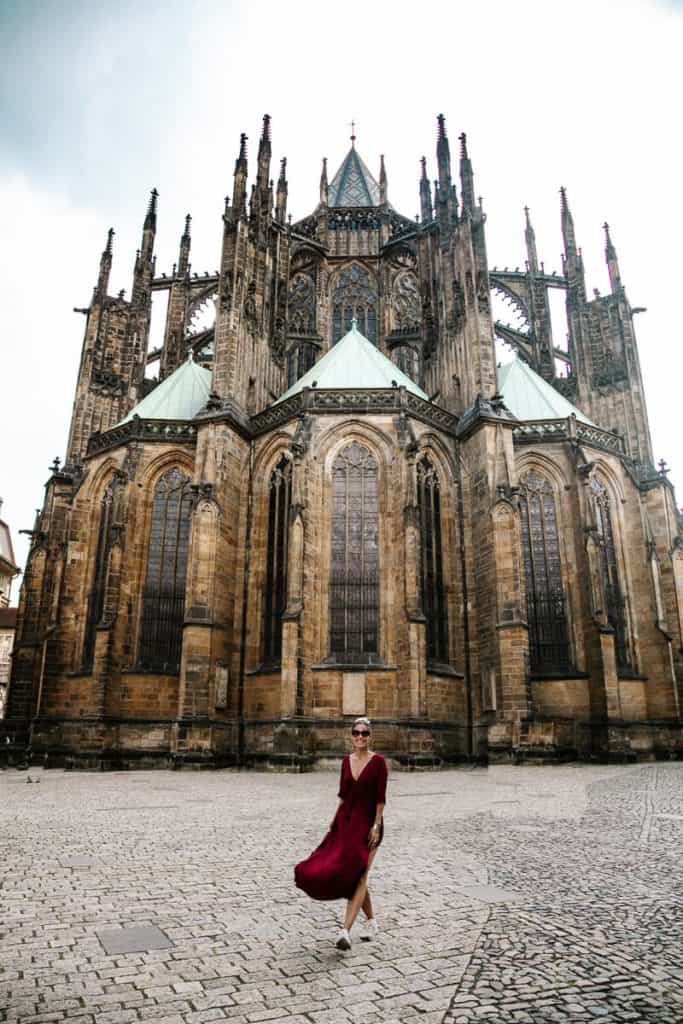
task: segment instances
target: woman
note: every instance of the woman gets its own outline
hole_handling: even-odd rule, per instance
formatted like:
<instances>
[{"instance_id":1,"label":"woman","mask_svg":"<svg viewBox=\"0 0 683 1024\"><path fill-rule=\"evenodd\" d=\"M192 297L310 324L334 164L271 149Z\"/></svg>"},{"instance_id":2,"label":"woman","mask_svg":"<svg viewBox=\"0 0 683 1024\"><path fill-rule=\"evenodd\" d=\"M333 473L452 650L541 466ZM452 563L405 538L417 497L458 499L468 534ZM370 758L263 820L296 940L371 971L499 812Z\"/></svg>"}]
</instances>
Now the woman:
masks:
<instances>
[{"instance_id":1,"label":"woman","mask_svg":"<svg viewBox=\"0 0 683 1024\"><path fill-rule=\"evenodd\" d=\"M295 884L315 900L333 900L343 898L348 900L343 925L336 944L339 949L346 950L351 948L350 931L362 906L367 919L367 932L362 938L368 941L376 937L378 929L367 884L368 875L383 836L383 814L386 798L387 767L384 757L370 750L371 726L369 719L362 717L354 721L351 732L353 752L342 759L338 806L327 833L319 847L295 868Z\"/></svg>"}]
</instances>

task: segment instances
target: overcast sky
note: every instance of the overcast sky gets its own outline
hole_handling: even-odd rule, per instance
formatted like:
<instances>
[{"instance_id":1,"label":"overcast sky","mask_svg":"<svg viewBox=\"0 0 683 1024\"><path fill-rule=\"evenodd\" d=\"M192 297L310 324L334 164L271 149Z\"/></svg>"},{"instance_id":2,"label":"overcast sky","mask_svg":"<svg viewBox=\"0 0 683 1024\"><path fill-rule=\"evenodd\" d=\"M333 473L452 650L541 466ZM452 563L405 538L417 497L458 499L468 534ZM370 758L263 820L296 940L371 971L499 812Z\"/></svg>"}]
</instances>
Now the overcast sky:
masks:
<instances>
[{"instance_id":1,"label":"overcast sky","mask_svg":"<svg viewBox=\"0 0 683 1024\"><path fill-rule=\"evenodd\" d=\"M298 220L317 203L321 157L328 156L332 175L348 150L349 122L356 118L359 153L376 175L384 152L392 205L409 217L418 212L419 157L428 155L430 177L435 177L435 117L443 111L455 161L459 132L467 132L477 191L484 199L490 265L524 266L523 207L529 205L546 269L562 270L558 188L565 184L585 258L588 288L608 289L601 224L609 221L631 305L647 307L636 324L656 457L667 459L683 502L683 453L680 440L681 336L678 273L681 239L681 53L683 49L683 4L678 0L576 0L571 4L536 0L416 3L349 0L331 6L315 0L184 0L118 0L1 0L0 118L0 304L0 437L0 492L22 564L27 548L17 530L30 526L54 455L64 456L84 321L71 307L88 305L108 227L116 228L112 292L129 286L149 189L160 191L157 241L158 271L171 271L186 212L193 213L193 269L214 271L219 263L223 197L230 192L240 131L250 135L251 171L264 112L272 114L273 177L280 157L287 155L291 213Z\"/></svg>"}]
</instances>

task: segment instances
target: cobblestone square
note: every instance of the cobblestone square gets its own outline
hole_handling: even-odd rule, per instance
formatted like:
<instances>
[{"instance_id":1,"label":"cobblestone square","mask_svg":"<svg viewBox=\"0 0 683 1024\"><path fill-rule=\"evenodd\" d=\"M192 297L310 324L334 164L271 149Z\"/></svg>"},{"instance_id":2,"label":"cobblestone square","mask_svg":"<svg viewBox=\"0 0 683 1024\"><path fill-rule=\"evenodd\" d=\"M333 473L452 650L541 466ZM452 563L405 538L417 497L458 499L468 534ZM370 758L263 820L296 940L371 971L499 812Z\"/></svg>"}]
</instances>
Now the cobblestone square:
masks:
<instances>
[{"instance_id":1,"label":"cobblestone square","mask_svg":"<svg viewBox=\"0 0 683 1024\"><path fill-rule=\"evenodd\" d=\"M158 1024L259 1024L345 1024L362 1020L403 1024L502 1024L586 1021L681 1024L683 1012L683 763L626 766L495 767L391 775L386 816L387 835L370 878L382 932L376 943L355 942L347 954L333 946L343 904L314 904L293 887L292 867L318 843L336 804L336 773L295 775L224 771L108 773L8 770L0 773L0 1019L25 1024L130 1024L152 1020ZM131 942L163 933L148 951L108 954L99 936L128 929Z\"/></svg>"}]
</instances>

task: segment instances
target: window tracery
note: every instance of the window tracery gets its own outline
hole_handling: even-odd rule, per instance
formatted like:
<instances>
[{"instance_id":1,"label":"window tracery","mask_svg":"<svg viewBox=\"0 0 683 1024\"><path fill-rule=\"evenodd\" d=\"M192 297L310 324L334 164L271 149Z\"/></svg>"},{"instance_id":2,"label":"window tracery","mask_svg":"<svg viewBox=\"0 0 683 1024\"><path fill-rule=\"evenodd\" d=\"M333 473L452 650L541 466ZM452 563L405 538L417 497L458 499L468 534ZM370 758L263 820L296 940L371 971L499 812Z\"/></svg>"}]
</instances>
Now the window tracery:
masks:
<instances>
[{"instance_id":1,"label":"window tracery","mask_svg":"<svg viewBox=\"0 0 683 1024\"><path fill-rule=\"evenodd\" d=\"M337 279L333 297L333 332L332 343L336 344L351 328L353 317L357 320L358 330L375 345L377 344L377 290L368 271L358 264L352 264L342 270Z\"/></svg>"},{"instance_id":2,"label":"window tracery","mask_svg":"<svg viewBox=\"0 0 683 1024\"><path fill-rule=\"evenodd\" d=\"M175 467L161 477L155 487L152 508L152 516L147 557L147 570L142 599L138 662L140 668L172 673L179 671L180 663L190 525L191 502L190 479Z\"/></svg>"},{"instance_id":3,"label":"window tracery","mask_svg":"<svg viewBox=\"0 0 683 1024\"><path fill-rule=\"evenodd\" d=\"M116 505L123 485L121 478L115 475L106 486L101 501L100 513L94 570L89 597L82 658L84 670L91 669L93 664L97 626L100 624L105 610L106 587L110 553L115 534L114 526Z\"/></svg>"},{"instance_id":4,"label":"window tracery","mask_svg":"<svg viewBox=\"0 0 683 1024\"><path fill-rule=\"evenodd\" d=\"M301 342L290 349L287 360L288 386L289 388L312 367L316 360L316 346L309 342Z\"/></svg>"},{"instance_id":5,"label":"window tracery","mask_svg":"<svg viewBox=\"0 0 683 1024\"><path fill-rule=\"evenodd\" d=\"M447 606L443 572L441 503L439 478L431 461L426 455L417 464L417 487L421 542L420 576L422 607L426 620L426 653L428 661L449 663Z\"/></svg>"},{"instance_id":6,"label":"window tracery","mask_svg":"<svg viewBox=\"0 0 683 1024\"><path fill-rule=\"evenodd\" d=\"M330 655L339 662L367 663L378 651L379 596L378 497L378 468L376 460L366 448L354 441L343 449L335 458L332 469L332 527L329 599Z\"/></svg>"},{"instance_id":7,"label":"window tracery","mask_svg":"<svg viewBox=\"0 0 683 1024\"><path fill-rule=\"evenodd\" d=\"M282 619L287 599L287 577L288 531L291 496L291 461L283 455L272 472L269 480L267 554L263 612L263 644L262 659L264 664L280 663L282 650Z\"/></svg>"},{"instance_id":8,"label":"window tracery","mask_svg":"<svg viewBox=\"0 0 683 1024\"><path fill-rule=\"evenodd\" d=\"M393 360L399 369L414 381L419 384L421 378L420 357L417 348L411 345L398 345L393 349L392 354Z\"/></svg>"},{"instance_id":9,"label":"window tracery","mask_svg":"<svg viewBox=\"0 0 683 1024\"><path fill-rule=\"evenodd\" d=\"M521 482L519 505L525 573L527 618L529 629L530 667L533 672L561 672L569 669L571 662L566 603L562 578L560 546L554 490L550 481L535 470L530 470Z\"/></svg>"},{"instance_id":10,"label":"window tracery","mask_svg":"<svg viewBox=\"0 0 683 1024\"><path fill-rule=\"evenodd\" d=\"M288 300L288 329L290 334L316 334L316 293L314 280L307 274L295 273L290 282Z\"/></svg>"},{"instance_id":11,"label":"window tracery","mask_svg":"<svg viewBox=\"0 0 683 1024\"><path fill-rule=\"evenodd\" d=\"M591 481L591 489L594 503L600 560L600 566L605 603L605 615L615 634L615 649L617 668L623 670L629 670L631 666L629 651L626 609L626 604L620 583L617 557L610 505L610 498L606 486L594 477Z\"/></svg>"}]
</instances>

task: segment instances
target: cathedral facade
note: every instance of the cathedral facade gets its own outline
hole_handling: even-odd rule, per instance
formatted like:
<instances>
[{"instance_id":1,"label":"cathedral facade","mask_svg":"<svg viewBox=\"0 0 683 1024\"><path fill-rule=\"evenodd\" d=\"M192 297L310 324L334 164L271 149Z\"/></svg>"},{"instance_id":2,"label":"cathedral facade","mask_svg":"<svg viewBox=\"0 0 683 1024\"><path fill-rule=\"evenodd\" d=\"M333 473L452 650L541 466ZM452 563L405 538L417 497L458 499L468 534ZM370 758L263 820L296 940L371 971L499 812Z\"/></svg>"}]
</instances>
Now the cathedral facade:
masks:
<instances>
[{"instance_id":1,"label":"cathedral facade","mask_svg":"<svg viewBox=\"0 0 683 1024\"><path fill-rule=\"evenodd\" d=\"M352 145L331 181L324 160L318 202L310 216L293 224L287 213L286 160L272 182L270 119L265 117L250 193L246 137L242 135L231 198L226 200L219 272L192 273L189 215L171 275L155 272L156 191L146 213L130 298L108 295L113 232L108 236L86 321L66 459L55 461L34 530L21 596L3 745L10 758L97 766L262 764L303 769L343 753L351 720L362 713L373 719L376 747L406 767L455 761L682 756L683 540L671 483L653 461L633 318L606 225L610 295L588 297L567 195L561 193L562 274L545 273L527 210L525 269L489 269L482 211L463 134L456 187L444 118L439 116L434 190L422 158L419 219L405 218L390 205L384 159L376 180ZM558 347L551 330L549 289L566 293L569 346ZM149 350L152 296L163 290L169 297L163 347ZM520 314L520 328L493 322L491 298L504 295ZM517 351L513 363L496 366L496 335ZM215 323L197 330L196 314L215 306Z\"/></svg>"}]
</instances>

